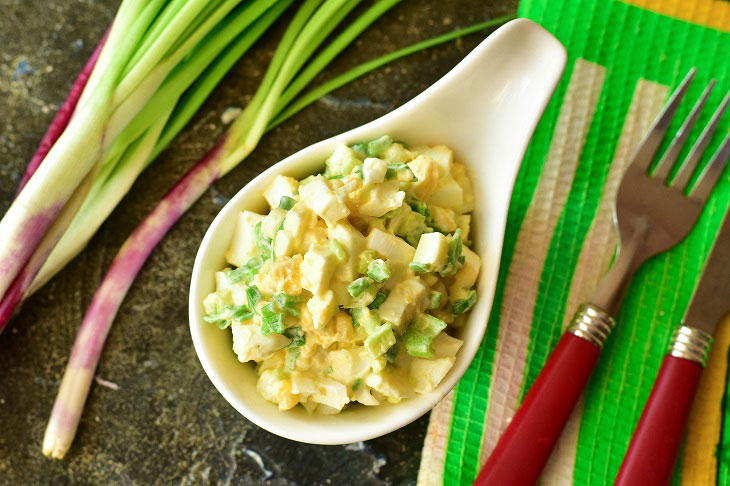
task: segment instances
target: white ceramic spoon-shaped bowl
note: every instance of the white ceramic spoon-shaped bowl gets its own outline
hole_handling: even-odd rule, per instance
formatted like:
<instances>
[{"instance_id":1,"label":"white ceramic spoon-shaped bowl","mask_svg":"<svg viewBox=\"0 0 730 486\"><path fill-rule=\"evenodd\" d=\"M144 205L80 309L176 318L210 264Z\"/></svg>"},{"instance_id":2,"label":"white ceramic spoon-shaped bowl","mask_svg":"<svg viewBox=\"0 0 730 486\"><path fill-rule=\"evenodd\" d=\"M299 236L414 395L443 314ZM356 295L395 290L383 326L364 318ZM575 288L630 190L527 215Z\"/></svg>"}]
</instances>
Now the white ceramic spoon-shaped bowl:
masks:
<instances>
[{"instance_id":1,"label":"white ceramic spoon-shaped bowl","mask_svg":"<svg viewBox=\"0 0 730 486\"><path fill-rule=\"evenodd\" d=\"M191 335L200 361L215 386L231 405L252 422L277 435L302 442L322 444L343 444L370 439L388 433L413 421L428 411L455 386L473 359L484 334L494 294L509 202L515 178L529 140L562 74L566 58L564 47L545 30L529 20L517 19L504 25L483 42L449 73L417 97L394 111L372 122L304 149L269 168L244 187L219 213L205 235L196 258L192 276L189 305ZM476 202L472 222L475 250L482 259L482 267L477 286L478 300L457 336L465 341L449 373L434 391L394 404L383 404L375 407L355 406L337 415L308 414L301 406L284 413L260 396L256 389L257 376L252 365L239 363L232 349L231 334L203 321L202 299L215 290L214 273L225 267L224 254L232 238L237 214L244 209L261 212L267 211L262 191L278 173L299 179L323 170L325 160L338 144L373 139L384 134L411 144L442 144L454 149L456 159L466 165L475 189Z\"/></svg>"}]
</instances>

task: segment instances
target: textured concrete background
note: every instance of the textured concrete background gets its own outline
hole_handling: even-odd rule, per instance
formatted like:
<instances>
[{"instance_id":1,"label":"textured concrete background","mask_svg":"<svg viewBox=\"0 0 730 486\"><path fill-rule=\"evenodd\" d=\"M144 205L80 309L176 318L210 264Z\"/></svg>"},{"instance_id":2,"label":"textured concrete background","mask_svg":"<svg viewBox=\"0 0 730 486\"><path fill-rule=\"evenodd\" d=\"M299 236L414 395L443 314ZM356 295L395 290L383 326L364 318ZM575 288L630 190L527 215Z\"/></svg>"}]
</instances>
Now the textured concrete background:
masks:
<instances>
[{"instance_id":1,"label":"textured concrete background","mask_svg":"<svg viewBox=\"0 0 730 486\"><path fill-rule=\"evenodd\" d=\"M284 18L239 62L173 144L140 179L91 242L87 249L26 305L0 337L0 484L270 484L275 485L414 484L427 422L426 416L394 433L372 441L345 446L312 446L281 439L251 424L228 405L211 384L197 360L188 331L186 299L194 255L209 223L225 202L264 168L308 145L381 116L412 98L449 70L484 37L483 33L406 58L334 92L266 136L248 160L216 185L183 217L150 258L121 308L106 345L96 376L118 384L118 390L94 384L73 447L64 461L48 460L39 452L44 429L79 324L95 288L121 243L178 177L204 154L224 128L220 116L227 107L244 105L253 93L285 23ZM112 18L119 0L0 0L0 214L6 211L22 171L73 80ZM331 65L321 79L403 45L516 10L516 0L407 0L382 19Z\"/></svg>"}]
</instances>

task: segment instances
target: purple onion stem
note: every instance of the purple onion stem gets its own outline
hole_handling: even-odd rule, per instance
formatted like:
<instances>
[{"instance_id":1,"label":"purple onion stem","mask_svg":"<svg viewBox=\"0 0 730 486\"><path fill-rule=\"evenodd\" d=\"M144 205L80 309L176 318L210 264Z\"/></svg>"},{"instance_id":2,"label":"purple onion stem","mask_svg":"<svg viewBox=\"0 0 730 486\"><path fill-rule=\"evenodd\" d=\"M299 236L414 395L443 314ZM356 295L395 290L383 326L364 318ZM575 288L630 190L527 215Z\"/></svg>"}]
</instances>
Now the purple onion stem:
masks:
<instances>
[{"instance_id":1,"label":"purple onion stem","mask_svg":"<svg viewBox=\"0 0 730 486\"><path fill-rule=\"evenodd\" d=\"M56 399L46 431L43 444L43 454L61 459L73 440L98 362L106 339L117 312L126 294L144 263L156 246L179 218L192 206L220 176L219 162L225 154L223 148L225 136L172 188L125 242L116 256L94 296L81 325Z\"/></svg>"}]
</instances>

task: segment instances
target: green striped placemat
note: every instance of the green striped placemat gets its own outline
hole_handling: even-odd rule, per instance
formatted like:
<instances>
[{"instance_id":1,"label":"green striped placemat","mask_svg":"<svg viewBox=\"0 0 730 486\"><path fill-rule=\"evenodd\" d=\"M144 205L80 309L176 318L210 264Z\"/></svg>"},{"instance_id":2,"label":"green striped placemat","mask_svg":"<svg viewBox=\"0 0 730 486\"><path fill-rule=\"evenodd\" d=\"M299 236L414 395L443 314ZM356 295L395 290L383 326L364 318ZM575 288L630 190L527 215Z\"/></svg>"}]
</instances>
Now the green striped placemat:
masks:
<instances>
[{"instance_id":1,"label":"green striped placemat","mask_svg":"<svg viewBox=\"0 0 730 486\"><path fill-rule=\"evenodd\" d=\"M549 29L569 50L565 74L533 138L521 168L511 202L496 296L486 335L472 364L453 392L433 410L424 449L418 484L471 484L528 387L536 377L576 307L587 298L614 255L616 239L612 224L612 203L619 180L632 152L672 89L693 65L699 70L688 96L695 99L712 76L719 82L707 106L716 106L730 87L730 2L723 0L680 0L661 2L646 0L523 0L518 12ZM678 246L643 265L632 282L619 315L617 328L606 345L595 374L543 476L543 484L603 485L612 483L659 366L671 333L684 311L717 228L730 200L730 173L727 169L692 234ZM694 466L683 472L681 459L674 483L698 484ZM730 483L730 468L720 455L718 483ZM710 147L714 151L730 125L730 116L725 117ZM671 130L675 130L691 105L685 102ZM707 123L711 109L707 109L697 125Z\"/></svg>"}]
</instances>

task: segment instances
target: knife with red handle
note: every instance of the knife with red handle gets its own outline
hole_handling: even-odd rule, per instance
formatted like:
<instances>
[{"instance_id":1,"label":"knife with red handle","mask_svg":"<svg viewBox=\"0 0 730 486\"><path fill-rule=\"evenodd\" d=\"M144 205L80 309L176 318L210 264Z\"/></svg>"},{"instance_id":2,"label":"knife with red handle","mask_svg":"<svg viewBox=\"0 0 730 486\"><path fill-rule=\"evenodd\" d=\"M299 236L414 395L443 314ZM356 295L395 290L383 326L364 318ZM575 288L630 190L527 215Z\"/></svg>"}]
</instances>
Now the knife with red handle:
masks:
<instances>
[{"instance_id":1,"label":"knife with red handle","mask_svg":"<svg viewBox=\"0 0 730 486\"><path fill-rule=\"evenodd\" d=\"M680 325L673 333L667 354L664 359L631 441L615 482L616 486L651 485L665 485L670 481L697 385L707 358L716 326L730 310L730 216L726 215L704 267L702 275Z\"/></svg>"}]
</instances>

